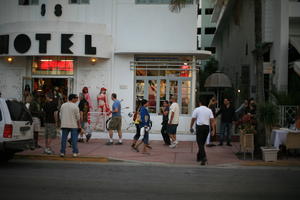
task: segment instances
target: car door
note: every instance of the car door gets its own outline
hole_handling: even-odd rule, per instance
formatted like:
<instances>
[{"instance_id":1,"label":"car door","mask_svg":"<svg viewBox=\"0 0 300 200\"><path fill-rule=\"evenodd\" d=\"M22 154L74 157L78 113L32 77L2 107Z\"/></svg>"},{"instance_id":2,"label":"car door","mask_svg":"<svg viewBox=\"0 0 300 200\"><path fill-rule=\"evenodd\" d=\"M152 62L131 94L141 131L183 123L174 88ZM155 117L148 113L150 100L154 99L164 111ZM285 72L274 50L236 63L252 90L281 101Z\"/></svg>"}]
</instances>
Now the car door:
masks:
<instances>
[{"instance_id":1,"label":"car door","mask_svg":"<svg viewBox=\"0 0 300 200\"><path fill-rule=\"evenodd\" d=\"M20 102L7 100L6 102L7 104L10 115L12 122L12 129L13 127L12 136L13 140L24 140L33 139L33 138L32 118L28 110L23 103Z\"/></svg>"}]
</instances>

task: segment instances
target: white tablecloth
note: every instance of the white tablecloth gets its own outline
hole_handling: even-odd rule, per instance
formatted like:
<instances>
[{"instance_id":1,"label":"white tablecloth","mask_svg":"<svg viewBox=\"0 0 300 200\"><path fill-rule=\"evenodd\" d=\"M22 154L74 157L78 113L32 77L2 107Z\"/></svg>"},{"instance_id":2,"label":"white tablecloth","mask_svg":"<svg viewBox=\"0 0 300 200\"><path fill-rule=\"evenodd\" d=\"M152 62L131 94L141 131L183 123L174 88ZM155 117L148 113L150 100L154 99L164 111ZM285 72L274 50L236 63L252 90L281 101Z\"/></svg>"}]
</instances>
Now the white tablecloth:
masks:
<instances>
[{"instance_id":1,"label":"white tablecloth","mask_svg":"<svg viewBox=\"0 0 300 200\"><path fill-rule=\"evenodd\" d=\"M287 135L290 132L300 132L298 131L297 131L285 128L280 128L282 129L276 129L272 130L271 139L271 145L272 143L274 147L279 148L280 145L284 145L286 141Z\"/></svg>"}]
</instances>

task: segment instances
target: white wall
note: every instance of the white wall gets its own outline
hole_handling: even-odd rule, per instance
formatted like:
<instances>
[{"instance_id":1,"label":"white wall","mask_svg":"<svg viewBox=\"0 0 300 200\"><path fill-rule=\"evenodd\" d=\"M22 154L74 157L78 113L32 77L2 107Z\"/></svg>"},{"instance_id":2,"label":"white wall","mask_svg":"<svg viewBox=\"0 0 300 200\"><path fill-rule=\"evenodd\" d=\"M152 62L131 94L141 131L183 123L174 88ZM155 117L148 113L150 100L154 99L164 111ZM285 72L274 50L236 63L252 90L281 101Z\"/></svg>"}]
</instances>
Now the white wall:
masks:
<instances>
[{"instance_id":1,"label":"white wall","mask_svg":"<svg viewBox=\"0 0 300 200\"><path fill-rule=\"evenodd\" d=\"M182 9L180 13L174 13L170 11L168 5L149 5L151 4L143 5L135 5L135 0L118 0L116 7L116 34L114 38L115 44L115 51L120 52L132 52L136 51L143 52L177 52L175 51L183 52L188 51L188 52L196 50L197 33L197 5L188 5Z\"/></svg>"}]
</instances>

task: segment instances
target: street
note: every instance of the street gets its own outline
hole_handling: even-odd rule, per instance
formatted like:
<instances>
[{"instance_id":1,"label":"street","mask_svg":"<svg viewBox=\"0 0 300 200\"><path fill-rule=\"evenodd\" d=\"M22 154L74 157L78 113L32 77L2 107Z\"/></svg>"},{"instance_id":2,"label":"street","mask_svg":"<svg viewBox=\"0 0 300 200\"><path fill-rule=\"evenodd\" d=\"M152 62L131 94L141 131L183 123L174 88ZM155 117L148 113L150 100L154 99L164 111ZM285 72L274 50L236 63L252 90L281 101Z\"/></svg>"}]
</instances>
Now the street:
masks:
<instances>
[{"instance_id":1,"label":"street","mask_svg":"<svg viewBox=\"0 0 300 200\"><path fill-rule=\"evenodd\" d=\"M52 161L16 160L12 160L10 163L0 166L0 188L1 200L26 199L34 200L37 199L41 200L94 199L162 199L166 200L171 199L228 199L232 200L237 199L299 199L300 195L299 185L300 175L300 169L296 168L278 167L274 168L268 167L214 167L167 165L119 162L105 163L70 162Z\"/></svg>"}]
</instances>

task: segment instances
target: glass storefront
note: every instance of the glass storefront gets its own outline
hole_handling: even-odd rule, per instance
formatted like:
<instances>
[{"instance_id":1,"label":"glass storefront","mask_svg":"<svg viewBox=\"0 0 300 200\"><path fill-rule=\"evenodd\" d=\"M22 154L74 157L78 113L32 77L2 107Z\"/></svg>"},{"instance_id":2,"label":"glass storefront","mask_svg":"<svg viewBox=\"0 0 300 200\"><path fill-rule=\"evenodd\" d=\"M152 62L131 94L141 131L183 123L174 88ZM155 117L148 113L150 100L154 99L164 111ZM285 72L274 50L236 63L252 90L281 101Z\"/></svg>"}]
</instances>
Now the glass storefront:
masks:
<instances>
[{"instance_id":1,"label":"glass storefront","mask_svg":"<svg viewBox=\"0 0 300 200\"><path fill-rule=\"evenodd\" d=\"M149 112L159 114L164 100L169 100L173 96L177 97L177 100L181 109L181 114L191 114L191 97L192 75L192 70L191 63L192 57L186 56L176 56L172 57L164 56L148 56L146 57L136 57L134 62L131 64L135 70L135 83L136 87L135 92L137 99L147 99L149 102Z\"/></svg>"}]
</instances>

